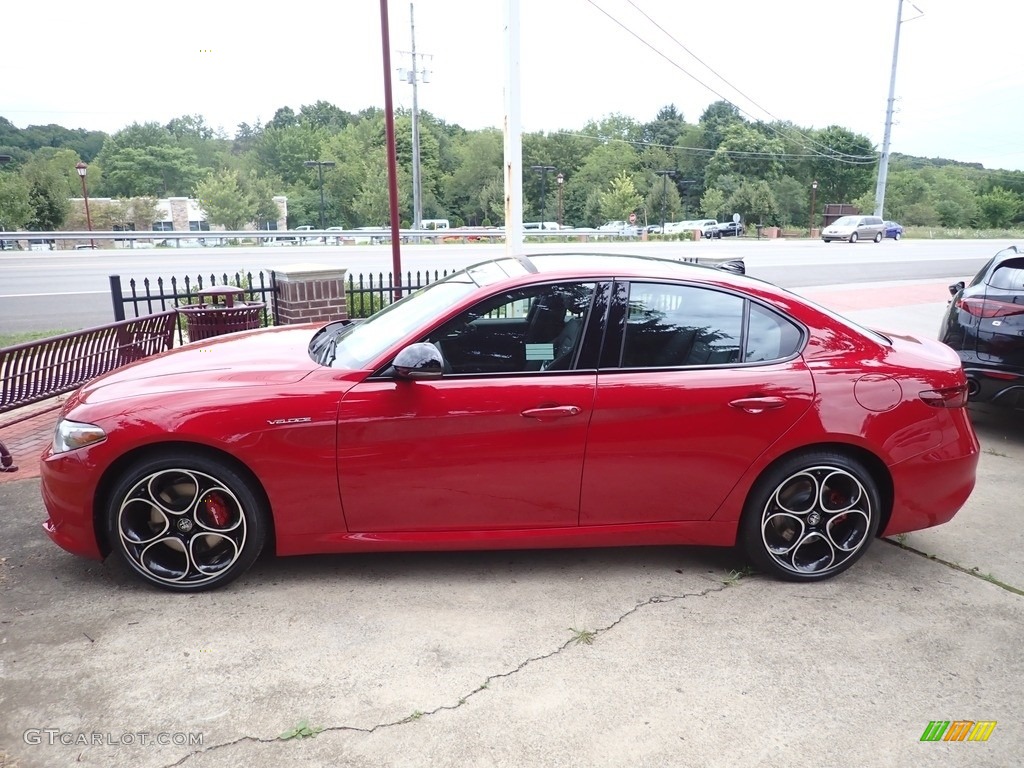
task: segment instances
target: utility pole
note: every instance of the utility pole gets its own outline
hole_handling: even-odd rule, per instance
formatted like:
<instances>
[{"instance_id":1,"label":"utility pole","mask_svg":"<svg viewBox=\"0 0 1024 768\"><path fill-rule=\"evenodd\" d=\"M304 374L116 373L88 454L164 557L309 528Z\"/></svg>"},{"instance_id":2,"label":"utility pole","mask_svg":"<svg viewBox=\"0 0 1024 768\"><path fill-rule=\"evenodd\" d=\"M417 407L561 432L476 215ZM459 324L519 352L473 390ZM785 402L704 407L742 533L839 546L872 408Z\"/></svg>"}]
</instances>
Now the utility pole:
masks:
<instances>
[{"instance_id":1,"label":"utility pole","mask_svg":"<svg viewBox=\"0 0 1024 768\"><path fill-rule=\"evenodd\" d=\"M895 96L895 87L901 26L904 21L902 17L903 0L898 0L897 19L887 106L882 149L880 157L876 190L874 215L879 217L883 216L890 151L890 142ZM924 15L923 11L911 2L911 6L920 14L906 21L911 21Z\"/></svg>"},{"instance_id":2,"label":"utility pole","mask_svg":"<svg viewBox=\"0 0 1024 768\"><path fill-rule=\"evenodd\" d=\"M420 59L431 58L425 54L417 55L415 37L414 10L414 4L410 3L411 52L402 52L410 55L412 66L410 70L399 70L400 74L412 87L412 176L413 198L413 229L417 230L422 228L422 193L419 131L418 82L429 83L429 71L420 65Z\"/></svg>"}]
</instances>

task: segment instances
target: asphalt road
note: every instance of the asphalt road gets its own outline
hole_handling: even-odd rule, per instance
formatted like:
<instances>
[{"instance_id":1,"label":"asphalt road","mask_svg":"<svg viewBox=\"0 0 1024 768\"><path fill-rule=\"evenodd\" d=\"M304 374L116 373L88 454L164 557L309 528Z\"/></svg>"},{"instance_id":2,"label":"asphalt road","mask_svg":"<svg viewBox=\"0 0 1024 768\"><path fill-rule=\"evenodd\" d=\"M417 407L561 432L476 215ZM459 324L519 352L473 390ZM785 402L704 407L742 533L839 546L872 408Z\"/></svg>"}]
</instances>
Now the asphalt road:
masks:
<instances>
[{"instance_id":1,"label":"asphalt road","mask_svg":"<svg viewBox=\"0 0 1024 768\"><path fill-rule=\"evenodd\" d=\"M178 277L266 270L297 263L318 263L347 268L352 275L390 273L393 260L389 246L306 246L298 247L258 247L163 249L128 251L34 252L0 254L0 332L71 330L109 322L114 318L109 289L109 275L120 275L126 294L130 280ZM749 274L789 288L850 283L921 279L959 279L973 274L995 252L1013 242L986 240L889 241L854 245L823 242L743 239L689 243L619 242L527 245L526 252L596 252L633 253L670 258L730 255L745 258ZM423 244L402 246L402 273L458 268L504 253L504 246L484 244Z\"/></svg>"}]
</instances>

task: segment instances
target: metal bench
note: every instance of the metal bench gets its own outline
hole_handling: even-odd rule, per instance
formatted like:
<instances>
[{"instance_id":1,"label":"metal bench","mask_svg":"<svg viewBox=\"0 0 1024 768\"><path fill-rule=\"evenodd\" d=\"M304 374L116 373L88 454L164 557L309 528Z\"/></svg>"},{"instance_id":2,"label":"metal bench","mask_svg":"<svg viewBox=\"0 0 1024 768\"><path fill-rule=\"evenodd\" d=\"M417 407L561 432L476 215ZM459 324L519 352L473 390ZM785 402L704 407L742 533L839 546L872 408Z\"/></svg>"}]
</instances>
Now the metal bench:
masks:
<instances>
[{"instance_id":1,"label":"metal bench","mask_svg":"<svg viewBox=\"0 0 1024 768\"><path fill-rule=\"evenodd\" d=\"M91 328L0 349L0 415L74 390L96 376L171 348L177 313L171 310L165 312ZM0 472L16 472L11 454L0 440ZM0 424L1 429L38 415L38 411Z\"/></svg>"}]
</instances>

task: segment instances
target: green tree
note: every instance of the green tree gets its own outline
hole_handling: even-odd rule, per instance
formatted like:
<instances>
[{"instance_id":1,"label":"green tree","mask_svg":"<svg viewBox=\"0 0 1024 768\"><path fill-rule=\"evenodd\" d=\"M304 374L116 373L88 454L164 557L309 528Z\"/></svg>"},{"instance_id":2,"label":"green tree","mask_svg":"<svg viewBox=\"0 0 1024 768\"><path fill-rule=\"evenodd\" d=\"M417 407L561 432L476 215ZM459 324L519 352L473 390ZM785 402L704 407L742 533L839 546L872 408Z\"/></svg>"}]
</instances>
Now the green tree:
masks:
<instances>
[{"instance_id":1,"label":"green tree","mask_svg":"<svg viewBox=\"0 0 1024 768\"><path fill-rule=\"evenodd\" d=\"M849 203L872 189L877 174L877 155L869 139L838 126L831 126L823 130L808 132L812 141L806 151L814 156L808 161L812 177L819 181L818 198L824 203Z\"/></svg>"},{"instance_id":2,"label":"green tree","mask_svg":"<svg viewBox=\"0 0 1024 768\"><path fill-rule=\"evenodd\" d=\"M262 172L277 174L287 185L303 180L310 186L317 186L316 170L311 173L304 165L305 161L334 159L324 156L323 149L327 136L325 132L308 124L279 127L270 124L255 142L256 159Z\"/></svg>"},{"instance_id":3,"label":"green tree","mask_svg":"<svg viewBox=\"0 0 1024 768\"><path fill-rule=\"evenodd\" d=\"M770 185L777 204L778 224L784 227L794 224L800 227L810 227L810 191L807 186L789 175L782 177ZM816 216L821 213L820 207L816 212Z\"/></svg>"},{"instance_id":4,"label":"green tree","mask_svg":"<svg viewBox=\"0 0 1024 768\"><path fill-rule=\"evenodd\" d=\"M646 199L646 204L649 214L649 218L652 223L656 220L659 224L663 221L669 222L678 220L682 207L680 195L674 183L669 179L658 176L652 183Z\"/></svg>"},{"instance_id":5,"label":"green tree","mask_svg":"<svg viewBox=\"0 0 1024 768\"><path fill-rule=\"evenodd\" d=\"M749 180L763 179L772 180L778 178L782 165L783 144L779 139L768 137L754 127L743 123L733 123L723 129L721 142L707 166L705 179L708 186L714 186L719 178L726 175L737 175Z\"/></svg>"},{"instance_id":6,"label":"green tree","mask_svg":"<svg viewBox=\"0 0 1024 768\"><path fill-rule=\"evenodd\" d=\"M724 215L726 208L725 202L726 200L724 192L717 188L711 188L706 190L700 201L700 207L705 216L716 219Z\"/></svg>"},{"instance_id":7,"label":"green tree","mask_svg":"<svg viewBox=\"0 0 1024 768\"><path fill-rule=\"evenodd\" d=\"M628 173L622 170L611 182L608 188L601 196L601 212L604 217L611 220L626 220L630 214L636 211L643 201Z\"/></svg>"},{"instance_id":8,"label":"green tree","mask_svg":"<svg viewBox=\"0 0 1024 768\"><path fill-rule=\"evenodd\" d=\"M764 224L779 224L778 204L768 183L762 179L757 181L743 181L729 199L727 207L734 212L739 213L744 221L751 221Z\"/></svg>"},{"instance_id":9,"label":"green tree","mask_svg":"<svg viewBox=\"0 0 1024 768\"><path fill-rule=\"evenodd\" d=\"M69 174L64 168L65 160L77 159L70 150L58 150L56 159L53 154L40 151L22 168L21 173L27 184L29 191L29 198L32 214L27 224L28 229L36 231L45 231L56 230L61 228L70 211L70 199L72 192L69 182Z\"/></svg>"},{"instance_id":10,"label":"green tree","mask_svg":"<svg viewBox=\"0 0 1024 768\"><path fill-rule=\"evenodd\" d=\"M28 183L19 173L0 171L0 231L6 230L10 231L23 229L32 218L34 210L30 198L30 189Z\"/></svg>"},{"instance_id":11,"label":"green tree","mask_svg":"<svg viewBox=\"0 0 1024 768\"><path fill-rule=\"evenodd\" d=\"M703 147L711 149L717 149L724 137L727 129L734 124L742 124L746 122L741 116L737 107L725 101L716 101L706 108L699 121L699 125L701 129Z\"/></svg>"},{"instance_id":12,"label":"green tree","mask_svg":"<svg viewBox=\"0 0 1024 768\"><path fill-rule=\"evenodd\" d=\"M195 195L210 224L223 226L229 230L239 230L255 218L256 204L243 193L237 172L229 170L209 174L196 188Z\"/></svg>"},{"instance_id":13,"label":"green tree","mask_svg":"<svg viewBox=\"0 0 1024 768\"><path fill-rule=\"evenodd\" d=\"M1024 201L1020 195L1001 187L996 187L980 197L979 204L981 212L987 224L993 227L1008 227L1015 221L1024 209Z\"/></svg>"},{"instance_id":14,"label":"green tree","mask_svg":"<svg viewBox=\"0 0 1024 768\"><path fill-rule=\"evenodd\" d=\"M444 196L451 213L457 214L470 224L477 225L485 218L494 218L494 212L490 210L491 199L480 194L490 184L496 184L503 187L502 171L503 163L503 136L496 128L470 133L454 148L457 158L455 170L444 179ZM503 211L503 191L501 198Z\"/></svg>"}]
</instances>

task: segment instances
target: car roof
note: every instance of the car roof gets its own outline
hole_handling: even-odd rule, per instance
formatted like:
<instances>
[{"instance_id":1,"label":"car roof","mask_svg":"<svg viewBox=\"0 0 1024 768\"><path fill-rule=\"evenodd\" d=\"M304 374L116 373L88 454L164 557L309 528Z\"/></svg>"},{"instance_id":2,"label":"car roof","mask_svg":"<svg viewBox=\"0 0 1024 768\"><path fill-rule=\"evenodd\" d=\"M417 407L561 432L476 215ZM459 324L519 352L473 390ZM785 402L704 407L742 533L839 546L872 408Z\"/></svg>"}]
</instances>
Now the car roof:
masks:
<instances>
[{"instance_id":1,"label":"car roof","mask_svg":"<svg viewBox=\"0 0 1024 768\"><path fill-rule=\"evenodd\" d=\"M506 281L527 282L531 274L543 275L547 279L664 279L706 282L747 290L756 289L761 292L778 296L789 296L788 292L762 280L715 268L714 264L701 264L633 254L568 253L527 255L521 261L513 257L501 257L467 267L466 271L484 285Z\"/></svg>"}]
</instances>

